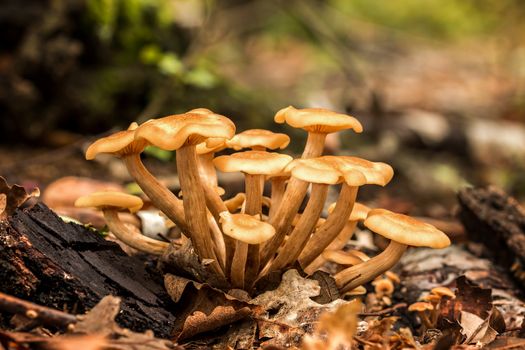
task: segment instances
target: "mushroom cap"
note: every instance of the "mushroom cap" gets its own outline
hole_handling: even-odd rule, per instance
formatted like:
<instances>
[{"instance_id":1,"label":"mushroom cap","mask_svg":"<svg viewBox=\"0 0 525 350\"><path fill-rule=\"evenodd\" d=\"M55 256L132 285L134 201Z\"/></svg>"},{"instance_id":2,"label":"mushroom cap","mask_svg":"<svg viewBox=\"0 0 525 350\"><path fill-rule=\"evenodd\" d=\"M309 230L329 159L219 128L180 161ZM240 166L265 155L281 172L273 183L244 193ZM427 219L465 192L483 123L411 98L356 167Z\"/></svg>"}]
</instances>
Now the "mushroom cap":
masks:
<instances>
[{"instance_id":1,"label":"mushroom cap","mask_svg":"<svg viewBox=\"0 0 525 350\"><path fill-rule=\"evenodd\" d=\"M136 196L120 192L110 191L102 191L98 192L94 192L88 195L80 197L75 201L75 207L94 207L99 209L110 208L114 208L124 210L128 210L132 213L136 212L142 208L143 202L141 198Z\"/></svg>"},{"instance_id":2,"label":"mushroom cap","mask_svg":"<svg viewBox=\"0 0 525 350\"><path fill-rule=\"evenodd\" d=\"M369 161L361 158L349 156L327 156L325 157L333 161L339 168L343 172L353 169L362 172L366 179L367 184L374 184L384 186L392 179L394 173L392 167L386 163Z\"/></svg>"},{"instance_id":3,"label":"mushroom cap","mask_svg":"<svg viewBox=\"0 0 525 350\"><path fill-rule=\"evenodd\" d=\"M85 156L87 160L92 160L99 154L104 153L109 154L113 154L117 156L128 154L141 153L148 143L144 141L134 141L134 135L135 131L138 127L138 123L134 122L130 124L127 130L117 132L113 134L97 140L88 147Z\"/></svg>"},{"instance_id":4,"label":"mushroom cap","mask_svg":"<svg viewBox=\"0 0 525 350\"><path fill-rule=\"evenodd\" d=\"M371 209L365 205L357 202L355 202L350 215L349 220L350 221L364 221L367 217L368 214ZM335 208L337 202L333 202L328 208L328 213L331 214Z\"/></svg>"},{"instance_id":5,"label":"mushroom cap","mask_svg":"<svg viewBox=\"0 0 525 350\"><path fill-rule=\"evenodd\" d=\"M430 224L424 223L408 216L392 212L385 209L372 209L369 213L364 225L372 231L389 239L410 246L422 246L434 248L444 248L450 245L450 240L447 235Z\"/></svg>"},{"instance_id":6,"label":"mushroom cap","mask_svg":"<svg viewBox=\"0 0 525 350\"><path fill-rule=\"evenodd\" d=\"M225 211L220 213L220 220L224 234L235 239L248 244L260 244L272 238L275 234L275 228L271 225L258 219L257 215L253 216L246 214L232 214Z\"/></svg>"},{"instance_id":7,"label":"mushroom cap","mask_svg":"<svg viewBox=\"0 0 525 350\"><path fill-rule=\"evenodd\" d=\"M288 146L290 139L288 135L281 133L275 133L271 131L262 129L248 129L236 135L231 139L226 142L227 146L236 150L239 150L244 148L261 147L269 149L283 149Z\"/></svg>"},{"instance_id":8,"label":"mushroom cap","mask_svg":"<svg viewBox=\"0 0 525 350\"><path fill-rule=\"evenodd\" d=\"M392 282L396 284L400 284L401 282L401 280L399 276L395 273L389 270L387 271L384 272L385 277L392 281Z\"/></svg>"},{"instance_id":9,"label":"mushroom cap","mask_svg":"<svg viewBox=\"0 0 525 350\"><path fill-rule=\"evenodd\" d=\"M363 286L359 286L349 291L344 294L346 296L352 296L363 295L367 293L367 291L365 287Z\"/></svg>"},{"instance_id":10,"label":"mushroom cap","mask_svg":"<svg viewBox=\"0 0 525 350\"><path fill-rule=\"evenodd\" d=\"M202 155L205 154L218 152L226 148L226 139L222 138L211 138L207 140L206 141L206 142L199 143L196 147L196 151L198 155Z\"/></svg>"},{"instance_id":11,"label":"mushroom cap","mask_svg":"<svg viewBox=\"0 0 525 350\"><path fill-rule=\"evenodd\" d=\"M439 297L446 296L451 298L455 298L456 296L454 292L450 289L446 287L436 287L432 289L431 288L431 293L436 295L441 296Z\"/></svg>"},{"instance_id":12,"label":"mushroom cap","mask_svg":"<svg viewBox=\"0 0 525 350\"><path fill-rule=\"evenodd\" d=\"M297 109L292 106L289 106L278 111L274 117L274 121L281 124L285 122L295 128L302 128L309 132L322 133L331 133L347 129L351 129L360 134L363 130L362 126L358 120L351 116L320 108L313 108Z\"/></svg>"},{"instance_id":13,"label":"mushroom cap","mask_svg":"<svg viewBox=\"0 0 525 350\"><path fill-rule=\"evenodd\" d=\"M297 159L293 161L286 167L285 171L290 171L292 176L301 180L312 183L329 184L335 184L345 182L350 186L360 186L366 184L366 178L361 172L354 169L349 169L342 172L332 160L325 156L321 157L302 159Z\"/></svg>"},{"instance_id":14,"label":"mushroom cap","mask_svg":"<svg viewBox=\"0 0 525 350\"><path fill-rule=\"evenodd\" d=\"M238 193L233 197L229 199L224 202L227 208L230 212L233 212L240 208L243 204L246 198L246 197L245 193L239 192L241 193Z\"/></svg>"},{"instance_id":15,"label":"mushroom cap","mask_svg":"<svg viewBox=\"0 0 525 350\"><path fill-rule=\"evenodd\" d=\"M394 285L392 281L390 279L386 278L380 278L380 279L373 281L372 284L375 288L375 292L378 294L385 295L391 295L394 291Z\"/></svg>"},{"instance_id":16,"label":"mushroom cap","mask_svg":"<svg viewBox=\"0 0 525 350\"><path fill-rule=\"evenodd\" d=\"M363 260L352 253L341 250L324 250L321 255L325 260L341 265L355 265L359 264L363 262Z\"/></svg>"},{"instance_id":17,"label":"mushroom cap","mask_svg":"<svg viewBox=\"0 0 525 350\"><path fill-rule=\"evenodd\" d=\"M240 171L248 174L259 175L269 175L281 173L286 166L294 159L291 156L277 153L262 151L247 151L243 152L240 152L229 155L219 156L213 160L215 166L222 172L233 172Z\"/></svg>"},{"instance_id":18,"label":"mushroom cap","mask_svg":"<svg viewBox=\"0 0 525 350\"><path fill-rule=\"evenodd\" d=\"M414 312L422 312L428 310L433 310L434 308L435 307L431 304L426 302L417 302L412 304L408 307L408 311Z\"/></svg>"},{"instance_id":19,"label":"mushroom cap","mask_svg":"<svg viewBox=\"0 0 525 350\"><path fill-rule=\"evenodd\" d=\"M203 142L209 138L215 138L230 139L235 134L235 126L231 120L224 116L212 112L203 108L199 108L183 114L173 115L150 121L138 127L135 132L135 140L146 140L151 144L166 150L175 150L185 145L196 145Z\"/></svg>"}]
</instances>

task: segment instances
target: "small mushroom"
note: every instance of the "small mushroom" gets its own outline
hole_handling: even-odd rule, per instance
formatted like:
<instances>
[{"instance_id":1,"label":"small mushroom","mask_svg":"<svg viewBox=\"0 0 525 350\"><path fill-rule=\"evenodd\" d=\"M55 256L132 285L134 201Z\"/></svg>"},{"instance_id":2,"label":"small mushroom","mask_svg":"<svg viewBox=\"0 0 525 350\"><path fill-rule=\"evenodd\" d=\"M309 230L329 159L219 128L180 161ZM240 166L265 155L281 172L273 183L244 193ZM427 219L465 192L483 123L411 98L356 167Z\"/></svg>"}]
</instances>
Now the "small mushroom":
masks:
<instances>
[{"instance_id":1,"label":"small mushroom","mask_svg":"<svg viewBox=\"0 0 525 350\"><path fill-rule=\"evenodd\" d=\"M376 293L378 297L388 296L389 298L393 293L395 288L393 283L390 279L386 278L381 278L373 281L372 284L373 285L375 289L375 293Z\"/></svg>"},{"instance_id":2,"label":"small mushroom","mask_svg":"<svg viewBox=\"0 0 525 350\"><path fill-rule=\"evenodd\" d=\"M271 131L262 129L249 129L251 130L246 130L236 135L225 143L228 147L238 151L245 148L249 148L255 151L265 151L269 149L273 150L278 149L283 149L287 147L290 141L290 137L288 135L281 133L275 133Z\"/></svg>"},{"instance_id":3,"label":"small mushroom","mask_svg":"<svg viewBox=\"0 0 525 350\"><path fill-rule=\"evenodd\" d=\"M119 192L106 191L104 192L95 192L89 195L78 198L75 203L75 207L94 207L102 210L109 229L116 237L124 243L138 250L152 254L160 255L168 248L169 244L142 235L126 226L119 218L118 211L128 210L132 213L136 212L142 207L143 203L139 197Z\"/></svg>"},{"instance_id":4,"label":"small mushroom","mask_svg":"<svg viewBox=\"0 0 525 350\"><path fill-rule=\"evenodd\" d=\"M287 155L270 152L260 151L246 151L218 157L213 160L214 164L220 171L227 172L243 172L245 177L245 186L246 198L245 213L249 215L262 215L262 190L261 181L264 181L265 175L269 175L281 173L288 163L292 162L292 157ZM255 279L259 272L259 246L253 245L248 255L248 265L246 279L250 282Z\"/></svg>"},{"instance_id":5,"label":"small mushroom","mask_svg":"<svg viewBox=\"0 0 525 350\"><path fill-rule=\"evenodd\" d=\"M211 266L218 274L224 274L215 255L212 242L209 238L210 234L204 189L199 173L196 146L210 138L230 139L235 134L235 126L231 120L221 115L216 114L206 109L196 109L183 114L169 116L148 122L138 127L135 131L135 140L144 140L162 149L171 150L176 150L176 159L181 188L184 193L183 202L184 211L192 243L197 253L201 259L212 259Z\"/></svg>"},{"instance_id":6,"label":"small mushroom","mask_svg":"<svg viewBox=\"0 0 525 350\"><path fill-rule=\"evenodd\" d=\"M365 261L351 252L340 250L326 250L322 252L322 257L327 261L332 262L339 265L354 266Z\"/></svg>"},{"instance_id":7,"label":"small mushroom","mask_svg":"<svg viewBox=\"0 0 525 350\"><path fill-rule=\"evenodd\" d=\"M148 197L154 204L161 211L180 228L187 233L188 229L185 220L183 206L182 202L170 191L157 180L145 167L140 158L140 154L149 143L143 140L135 140L134 135L138 125L137 123L132 123L127 130L118 132L103 138L99 139L89 146L86 152L86 159L89 160L95 159L98 154L111 154L121 158L125 164L130 174Z\"/></svg>"},{"instance_id":8,"label":"small mushroom","mask_svg":"<svg viewBox=\"0 0 525 350\"><path fill-rule=\"evenodd\" d=\"M416 312L420 318L422 322L422 323L426 329L431 328L432 328L432 323L429 318L428 312L434 310L434 308L432 304L424 302L418 302L411 304L408 309L408 311L412 312Z\"/></svg>"},{"instance_id":9,"label":"small mushroom","mask_svg":"<svg viewBox=\"0 0 525 350\"><path fill-rule=\"evenodd\" d=\"M271 238L275 233L275 229L270 224L263 222L258 219L258 215L235 214L225 211L220 214L223 233L236 240L236 246L230 274L233 287L242 289L252 287L246 284L245 273L249 246L253 245L257 246Z\"/></svg>"},{"instance_id":10,"label":"small mushroom","mask_svg":"<svg viewBox=\"0 0 525 350\"><path fill-rule=\"evenodd\" d=\"M433 248L444 248L450 245L450 240L445 234L429 224L424 223L405 215L399 214L383 209L373 209L369 213L364 225L372 231L385 237L390 239L390 243L385 250L365 263L350 267L336 274L334 277L339 288L344 291L352 289L359 285L365 284L394 266L404 253L408 246L425 246Z\"/></svg>"}]
</instances>

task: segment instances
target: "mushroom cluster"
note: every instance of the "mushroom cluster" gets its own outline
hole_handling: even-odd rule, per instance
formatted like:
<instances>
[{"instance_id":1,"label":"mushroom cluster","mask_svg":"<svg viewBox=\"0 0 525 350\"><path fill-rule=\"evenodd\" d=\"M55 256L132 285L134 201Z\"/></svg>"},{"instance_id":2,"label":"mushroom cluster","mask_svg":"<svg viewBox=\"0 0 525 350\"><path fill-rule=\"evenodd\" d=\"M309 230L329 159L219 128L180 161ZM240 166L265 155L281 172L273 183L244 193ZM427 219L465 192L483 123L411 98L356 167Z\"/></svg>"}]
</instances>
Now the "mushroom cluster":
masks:
<instances>
[{"instance_id":1,"label":"mushroom cluster","mask_svg":"<svg viewBox=\"0 0 525 350\"><path fill-rule=\"evenodd\" d=\"M273 151L284 148L291 142L287 135L259 129L247 130L236 135L235 125L230 119L203 108L191 110L186 113L150 120L140 125L133 123L128 129L97 140L87 149L86 158L91 159L102 153L111 154L121 158L131 175L156 207L177 226L190 241L194 251L212 272L227 280L232 287L251 291L257 281L270 273L299 265L306 273L313 273L328 260L338 262L343 266L334 277L341 292L349 292L381 275L398 261L408 246L445 247L451 243L446 235L432 226L383 209L371 209L356 202L359 187L371 184L385 186L393 177L393 169L387 164L349 156L322 156L326 135L346 129L361 133L362 125L353 117L323 109L297 109L290 106L276 113L274 120L308 132L307 142L301 157L297 159ZM162 254L169 248L167 243L154 240L132 231L119 221L117 210L137 211L142 204L138 198L118 193L96 193L76 201L78 206L94 206L103 210L110 230L124 243L150 254ZM176 162L182 195L181 200L158 181L142 163L140 153L149 145L176 152ZM389 239L390 243L383 253L369 259L355 251L346 253L342 250L360 221L370 230ZM242 172L245 180L245 192L223 200L224 191L217 181L217 172ZM338 199L332 205L326 218L322 217L329 186L340 185ZM263 197L264 182L271 183L271 198ZM311 192L305 209L300 213L300 206L309 188ZM238 152L229 155L213 156L227 147Z\"/></svg>"}]
</instances>

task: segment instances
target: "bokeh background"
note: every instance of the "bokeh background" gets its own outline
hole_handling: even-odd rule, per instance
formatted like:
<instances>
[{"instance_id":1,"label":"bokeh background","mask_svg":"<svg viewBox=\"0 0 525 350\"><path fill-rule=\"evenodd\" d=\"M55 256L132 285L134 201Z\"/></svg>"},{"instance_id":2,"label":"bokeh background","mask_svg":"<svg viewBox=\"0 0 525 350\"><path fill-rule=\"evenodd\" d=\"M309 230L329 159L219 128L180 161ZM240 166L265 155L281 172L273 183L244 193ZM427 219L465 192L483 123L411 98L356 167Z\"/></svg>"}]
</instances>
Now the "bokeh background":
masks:
<instances>
[{"instance_id":1,"label":"bokeh background","mask_svg":"<svg viewBox=\"0 0 525 350\"><path fill-rule=\"evenodd\" d=\"M525 196L525 3L520 0L329 0L325 1L277 0L238 1L190 0L3 0L0 6L0 174L12 182L43 187L61 176L79 175L123 183L131 181L118 161L103 159L96 162L84 161L82 152L91 141L111 130L123 129L131 122L182 112L204 106L234 119L239 129L266 128L287 133L294 139L287 152L300 153L306 133L273 123L274 111L291 104L297 107L324 107L353 114L364 123L364 134L345 132L328 140L328 152L356 155L394 165L396 178L385 190L372 193L379 205L434 216L452 212L456 190L462 186L495 184L523 200ZM174 169L172 155L152 149L144 156L150 167L168 183Z\"/></svg>"}]
</instances>

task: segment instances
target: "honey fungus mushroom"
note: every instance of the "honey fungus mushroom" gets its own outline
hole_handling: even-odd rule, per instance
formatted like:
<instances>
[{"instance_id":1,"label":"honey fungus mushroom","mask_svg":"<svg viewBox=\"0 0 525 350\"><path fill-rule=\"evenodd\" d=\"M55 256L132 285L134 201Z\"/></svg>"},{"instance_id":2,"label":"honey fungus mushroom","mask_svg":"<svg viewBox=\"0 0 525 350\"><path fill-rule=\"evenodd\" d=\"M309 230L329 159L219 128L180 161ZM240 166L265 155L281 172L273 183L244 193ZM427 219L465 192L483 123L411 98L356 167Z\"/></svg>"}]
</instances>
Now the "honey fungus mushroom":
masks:
<instances>
[{"instance_id":1,"label":"honey fungus mushroom","mask_svg":"<svg viewBox=\"0 0 525 350\"><path fill-rule=\"evenodd\" d=\"M144 140L135 140L135 131L138 127L138 123L132 123L127 130L118 132L103 138L97 140L88 147L85 156L87 160L95 159L98 154L110 154L122 159L129 173L152 202L160 210L184 232L188 231L184 215L183 204L169 189L163 186L145 167L140 158L140 154L149 143Z\"/></svg>"},{"instance_id":2,"label":"honey fungus mushroom","mask_svg":"<svg viewBox=\"0 0 525 350\"><path fill-rule=\"evenodd\" d=\"M75 207L94 207L102 210L105 219L109 229L119 240L131 247L147 253L161 255L168 247L168 243L159 241L142 235L138 232L125 225L119 218L118 211L122 211L127 210L134 213L142 208L143 202L139 197L119 192L104 191L102 192L94 192L89 195L78 198L75 203Z\"/></svg>"},{"instance_id":3,"label":"honey fungus mushroom","mask_svg":"<svg viewBox=\"0 0 525 350\"><path fill-rule=\"evenodd\" d=\"M321 156L324 148L326 135L338 131L351 129L358 133L362 132L362 126L357 119L351 116L330 111L325 109L315 108L297 109L291 106L279 110L274 117L274 121L281 124L286 123L291 126L297 128L301 128L308 132L308 138L303 152L301 158L312 158ZM272 240L265 245L265 249L266 253L261 257L261 264L266 264L273 256L281 244L288 233L295 215L299 209L308 187L308 183L294 179L290 179L276 214L272 217L270 222L276 229L276 234Z\"/></svg>"},{"instance_id":4,"label":"honey fungus mushroom","mask_svg":"<svg viewBox=\"0 0 525 350\"><path fill-rule=\"evenodd\" d=\"M334 277L338 286L343 292L364 284L393 267L404 253L408 246L421 246L435 248L444 248L450 245L450 239L442 232L430 224L424 223L405 215L394 213L385 209L373 209L369 213L364 225L373 232L381 235L386 238L390 239L390 243L385 250L368 261L348 268L336 274Z\"/></svg>"},{"instance_id":5,"label":"honey fungus mushroom","mask_svg":"<svg viewBox=\"0 0 525 350\"><path fill-rule=\"evenodd\" d=\"M275 229L269 224L259 220L257 215L239 214L235 214L225 211L220 214L222 227L225 234L234 239L236 243L230 275L232 285L237 288L243 288L248 289L252 286L246 284L254 281L246 279L246 268L249 263L248 258L249 246L257 246L271 238L275 233Z\"/></svg>"},{"instance_id":6,"label":"honey fungus mushroom","mask_svg":"<svg viewBox=\"0 0 525 350\"><path fill-rule=\"evenodd\" d=\"M176 160L180 183L183 194L183 206L191 240L195 250L201 259L212 259L211 266L215 271L223 276L224 272L219 263L221 259L216 256L210 236L204 187L199 174L199 165L197 157L196 146L210 138L229 139L235 134L235 126L231 120L224 116L216 114L207 109L199 108L183 114L169 116L150 121L138 127L135 131L134 139L138 141L144 140L157 147L167 150L176 150Z\"/></svg>"}]
</instances>

